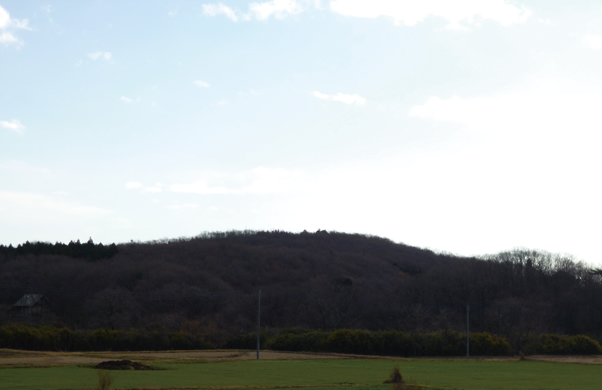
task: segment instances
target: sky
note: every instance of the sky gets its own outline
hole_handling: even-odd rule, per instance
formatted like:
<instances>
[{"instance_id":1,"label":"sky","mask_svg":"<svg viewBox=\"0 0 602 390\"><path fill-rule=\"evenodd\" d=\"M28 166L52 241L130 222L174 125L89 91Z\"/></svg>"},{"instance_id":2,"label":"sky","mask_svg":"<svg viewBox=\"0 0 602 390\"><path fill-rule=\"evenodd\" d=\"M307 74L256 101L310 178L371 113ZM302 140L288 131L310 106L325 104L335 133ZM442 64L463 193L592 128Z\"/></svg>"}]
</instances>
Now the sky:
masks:
<instances>
[{"instance_id":1,"label":"sky","mask_svg":"<svg viewBox=\"0 0 602 390\"><path fill-rule=\"evenodd\" d=\"M0 244L15 245L28 241L65 242L76 240L114 243L194 236L206 231L245 230L334 231L375 235L410 245L462 255L489 254L521 247L572 255L586 263L601 265L602 168L602 1L499 0L294 0L248 1L0 0Z\"/></svg>"}]
</instances>

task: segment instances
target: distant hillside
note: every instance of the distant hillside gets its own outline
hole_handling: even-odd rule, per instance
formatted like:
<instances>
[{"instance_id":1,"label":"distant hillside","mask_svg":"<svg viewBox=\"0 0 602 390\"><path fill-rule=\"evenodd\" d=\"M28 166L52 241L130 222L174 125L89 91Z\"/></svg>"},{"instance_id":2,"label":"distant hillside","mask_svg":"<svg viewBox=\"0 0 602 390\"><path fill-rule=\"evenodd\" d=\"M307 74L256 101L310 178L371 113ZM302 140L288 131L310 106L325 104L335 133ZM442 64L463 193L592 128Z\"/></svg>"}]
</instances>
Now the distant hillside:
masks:
<instances>
[{"instance_id":1,"label":"distant hillside","mask_svg":"<svg viewBox=\"0 0 602 390\"><path fill-rule=\"evenodd\" d=\"M14 248L0 247L0 306L0 321L48 322L76 327L130 327L177 330L184 326L192 326L204 331L247 332L255 328L258 292L261 288L262 324L267 330L295 326L324 329L351 328L416 331L447 329L461 330L465 327L466 305L470 304L471 328L477 331L487 331L511 338L532 332L581 333L599 336L602 328L602 282L600 273L570 259L557 255L526 250L517 250L490 256L486 259L456 257L393 242L379 237L321 231L313 233L246 232L208 233L192 238L103 246L92 243L52 244L30 243ZM39 315L19 316L7 310L25 293L44 294L51 303L50 308Z\"/></svg>"}]
</instances>

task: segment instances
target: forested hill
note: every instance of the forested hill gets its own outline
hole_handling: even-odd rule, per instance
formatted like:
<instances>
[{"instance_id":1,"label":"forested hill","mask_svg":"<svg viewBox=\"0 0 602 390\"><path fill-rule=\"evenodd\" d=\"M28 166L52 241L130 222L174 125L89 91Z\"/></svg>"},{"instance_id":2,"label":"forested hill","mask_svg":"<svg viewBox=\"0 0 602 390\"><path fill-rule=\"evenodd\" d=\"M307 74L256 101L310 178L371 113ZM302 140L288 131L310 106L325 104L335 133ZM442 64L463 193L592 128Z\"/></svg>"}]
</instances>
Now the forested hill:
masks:
<instances>
[{"instance_id":1,"label":"forested hill","mask_svg":"<svg viewBox=\"0 0 602 390\"><path fill-rule=\"evenodd\" d=\"M7 246L0 245L0 256L5 258L26 255L63 255L78 258L84 258L90 260L99 260L105 258L109 258L115 255L118 251L117 247L114 243L105 247L102 243L95 245L91 238L88 242L82 244L79 240L75 242L71 241L69 244L57 243L53 244L44 242L35 242L31 243L28 241L15 247L11 245Z\"/></svg>"},{"instance_id":2,"label":"forested hill","mask_svg":"<svg viewBox=\"0 0 602 390\"><path fill-rule=\"evenodd\" d=\"M84 251L69 251L69 245L30 243L13 248L0 246L0 321L37 321L77 327L100 327L174 330L193 324L206 330L217 329L234 333L252 331L256 319L257 293L261 288L262 325L267 329L298 326L325 329L350 328L414 331L461 329L465 326L466 305L470 304L471 328L476 331L487 331L507 337L522 333L582 333L599 337L602 326L602 282L600 273L566 257L543 252L516 250L480 258L463 258L400 244L378 237L320 231L314 233L260 232L207 233L193 238L102 246L89 241ZM43 315L17 319L9 308L25 293L42 293L50 300L50 307Z\"/></svg>"}]
</instances>

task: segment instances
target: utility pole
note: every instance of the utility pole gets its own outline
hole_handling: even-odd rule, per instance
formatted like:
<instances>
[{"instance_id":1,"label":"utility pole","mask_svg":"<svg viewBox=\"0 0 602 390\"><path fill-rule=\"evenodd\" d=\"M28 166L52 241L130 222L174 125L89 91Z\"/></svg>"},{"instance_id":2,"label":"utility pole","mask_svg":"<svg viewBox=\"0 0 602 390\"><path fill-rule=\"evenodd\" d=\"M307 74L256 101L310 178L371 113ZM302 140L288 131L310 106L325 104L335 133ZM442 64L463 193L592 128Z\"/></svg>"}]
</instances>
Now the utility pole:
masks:
<instances>
[{"instance_id":1,"label":"utility pole","mask_svg":"<svg viewBox=\"0 0 602 390\"><path fill-rule=\"evenodd\" d=\"M469 334L470 336L469 321L469 304L467 304L466 309L467 316L466 325L466 358L468 359L470 355L469 353L470 349Z\"/></svg>"},{"instance_id":2,"label":"utility pole","mask_svg":"<svg viewBox=\"0 0 602 390\"><path fill-rule=\"evenodd\" d=\"M259 289L258 292L258 306L257 325L257 360L259 360L260 356L260 311L261 293L261 289Z\"/></svg>"}]
</instances>

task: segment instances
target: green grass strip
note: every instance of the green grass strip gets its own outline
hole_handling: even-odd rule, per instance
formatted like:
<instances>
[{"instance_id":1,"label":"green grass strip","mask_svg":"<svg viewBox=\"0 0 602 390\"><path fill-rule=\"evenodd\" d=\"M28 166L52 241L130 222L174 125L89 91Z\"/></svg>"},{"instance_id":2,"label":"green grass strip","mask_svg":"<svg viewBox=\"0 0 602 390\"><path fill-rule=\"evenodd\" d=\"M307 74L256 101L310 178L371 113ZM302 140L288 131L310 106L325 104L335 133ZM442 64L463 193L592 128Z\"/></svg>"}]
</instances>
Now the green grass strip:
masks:
<instances>
[{"instance_id":1,"label":"green grass strip","mask_svg":"<svg viewBox=\"0 0 602 390\"><path fill-rule=\"evenodd\" d=\"M349 390L390 390L391 386L381 384L388 377L394 366L398 365L405 380L434 388L476 390L532 390L584 390L601 388L602 366L559 363L504 361L418 360L298 360L244 361L192 364L160 364L160 371L113 371L115 389L182 388L219 388L232 387L276 389L289 389L293 387L310 387L314 390L332 390L337 387ZM99 384L96 370L84 367L68 366L43 368L9 368L0 370L0 390L22 390L93 389Z\"/></svg>"}]
</instances>

